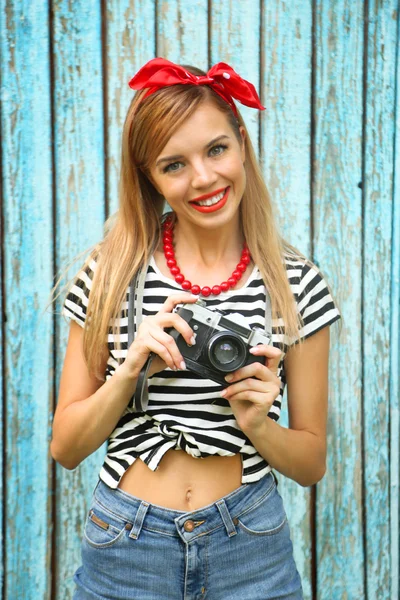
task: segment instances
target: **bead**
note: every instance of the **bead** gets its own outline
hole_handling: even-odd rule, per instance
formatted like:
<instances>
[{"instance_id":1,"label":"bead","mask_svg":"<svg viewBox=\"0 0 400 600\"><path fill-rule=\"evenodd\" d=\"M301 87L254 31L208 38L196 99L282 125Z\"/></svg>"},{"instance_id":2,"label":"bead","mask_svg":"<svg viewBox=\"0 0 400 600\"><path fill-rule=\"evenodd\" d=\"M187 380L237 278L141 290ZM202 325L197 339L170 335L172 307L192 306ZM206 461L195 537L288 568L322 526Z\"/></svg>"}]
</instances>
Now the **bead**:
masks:
<instances>
[{"instance_id":1,"label":"bead","mask_svg":"<svg viewBox=\"0 0 400 600\"><path fill-rule=\"evenodd\" d=\"M220 294L221 291L225 292L234 287L241 278L251 260L250 252L247 246L246 242L244 242L240 261L237 265L235 270L227 281L222 282L220 285L216 285L211 288L208 286L201 287L197 285L192 285L190 281L186 280L176 263L175 254L173 243L173 232L174 226L172 217L168 216L165 220L163 226L163 239L164 255L171 273L174 277L176 282L181 285L182 289L190 291L195 295L201 294L206 297L212 294L216 296Z\"/></svg>"},{"instance_id":2,"label":"bead","mask_svg":"<svg viewBox=\"0 0 400 600\"><path fill-rule=\"evenodd\" d=\"M204 296L208 297L211 293L211 288L207 286L206 286L201 289L201 294Z\"/></svg>"}]
</instances>

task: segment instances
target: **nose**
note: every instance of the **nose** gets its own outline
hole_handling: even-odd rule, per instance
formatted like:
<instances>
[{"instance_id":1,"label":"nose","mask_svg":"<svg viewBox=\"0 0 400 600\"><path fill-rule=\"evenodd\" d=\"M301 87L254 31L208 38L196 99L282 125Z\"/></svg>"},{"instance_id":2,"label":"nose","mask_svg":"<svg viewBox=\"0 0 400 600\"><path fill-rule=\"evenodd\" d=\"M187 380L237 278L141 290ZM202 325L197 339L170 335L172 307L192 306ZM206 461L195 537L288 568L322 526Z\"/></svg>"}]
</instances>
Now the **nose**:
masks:
<instances>
[{"instance_id":1,"label":"nose","mask_svg":"<svg viewBox=\"0 0 400 600\"><path fill-rule=\"evenodd\" d=\"M213 169L209 162L198 160L192 167L192 187L195 189L201 189L208 188L218 180L218 176Z\"/></svg>"}]
</instances>

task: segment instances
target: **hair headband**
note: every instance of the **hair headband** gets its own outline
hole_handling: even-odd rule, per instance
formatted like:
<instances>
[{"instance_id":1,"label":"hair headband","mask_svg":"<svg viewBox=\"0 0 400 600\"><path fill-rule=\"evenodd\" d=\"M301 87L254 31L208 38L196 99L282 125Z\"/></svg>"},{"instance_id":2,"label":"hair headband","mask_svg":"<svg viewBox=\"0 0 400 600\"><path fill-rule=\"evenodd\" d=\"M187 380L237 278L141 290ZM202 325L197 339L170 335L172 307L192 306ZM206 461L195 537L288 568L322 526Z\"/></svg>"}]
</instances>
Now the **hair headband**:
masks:
<instances>
[{"instance_id":1,"label":"hair headband","mask_svg":"<svg viewBox=\"0 0 400 600\"><path fill-rule=\"evenodd\" d=\"M233 101L233 97L244 105L261 110L265 110L253 85L238 75L228 64L221 62L212 66L205 76L194 75L181 66L162 58L156 58L147 62L129 81L129 87L136 90L149 88L143 99L164 87L178 84L197 85L208 85L231 106L236 117L237 109Z\"/></svg>"}]
</instances>

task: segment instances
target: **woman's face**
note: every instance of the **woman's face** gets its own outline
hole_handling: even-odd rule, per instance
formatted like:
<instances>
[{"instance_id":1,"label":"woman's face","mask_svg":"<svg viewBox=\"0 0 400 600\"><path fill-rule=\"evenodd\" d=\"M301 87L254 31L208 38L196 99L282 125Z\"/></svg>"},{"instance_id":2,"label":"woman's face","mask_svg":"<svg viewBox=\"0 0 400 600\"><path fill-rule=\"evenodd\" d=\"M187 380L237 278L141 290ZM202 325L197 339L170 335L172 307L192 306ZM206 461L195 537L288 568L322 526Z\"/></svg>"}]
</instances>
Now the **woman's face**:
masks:
<instances>
[{"instance_id":1,"label":"woman's face","mask_svg":"<svg viewBox=\"0 0 400 600\"><path fill-rule=\"evenodd\" d=\"M244 127L240 128L242 139L240 143L225 115L214 104L207 102L200 105L191 117L186 120L170 139L156 159L150 170L152 182L179 218L206 227L219 227L230 221L236 213L243 195L246 182L244 164L245 157L244 144ZM212 205L206 207L205 202Z\"/></svg>"}]
</instances>

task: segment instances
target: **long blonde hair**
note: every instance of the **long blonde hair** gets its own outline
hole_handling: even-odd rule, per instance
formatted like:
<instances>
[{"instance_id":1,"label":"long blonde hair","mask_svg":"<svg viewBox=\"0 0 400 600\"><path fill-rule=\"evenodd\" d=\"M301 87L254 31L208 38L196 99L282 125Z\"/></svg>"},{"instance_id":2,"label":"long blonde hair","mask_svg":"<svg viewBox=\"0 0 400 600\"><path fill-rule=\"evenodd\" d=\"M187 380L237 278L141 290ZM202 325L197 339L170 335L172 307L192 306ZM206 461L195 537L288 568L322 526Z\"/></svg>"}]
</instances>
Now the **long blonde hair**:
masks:
<instances>
[{"instance_id":1,"label":"long blonde hair","mask_svg":"<svg viewBox=\"0 0 400 600\"><path fill-rule=\"evenodd\" d=\"M284 255L299 257L309 264L314 265L295 248L286 242L279 233L274 217L271 199L260 170L249 135L239 111L237 119L228 104L207 85L173 85L161 89L143 100L144 90L137 92L130 103L123 128L119 188L119 210L105 222L103 239L91 249L84 266L93 258L97 262L87 308L87 324L90 317L90 326L84 327L83 350L89 371L101 380L105 378L99 367L107 349L107 338L112 322L112 331L118 341L118 321L129 283L138 269L144 266L160 243L162 218L165 202L150 181L149 169L170 138L186 119L190 117L202 102L211 101L225 114L240 143L240 126L245 128L245 157L246 187L240 206L240 218L244 236L254 262L258 267L271 297L272 318L283 319L284 325L278 327L279 332L301 342L299 331L303 324L301 316L297 311L285 268ZM184 65L186 69L197 75L206 74L195 67Z\"/></svg>"}]
</instances>

